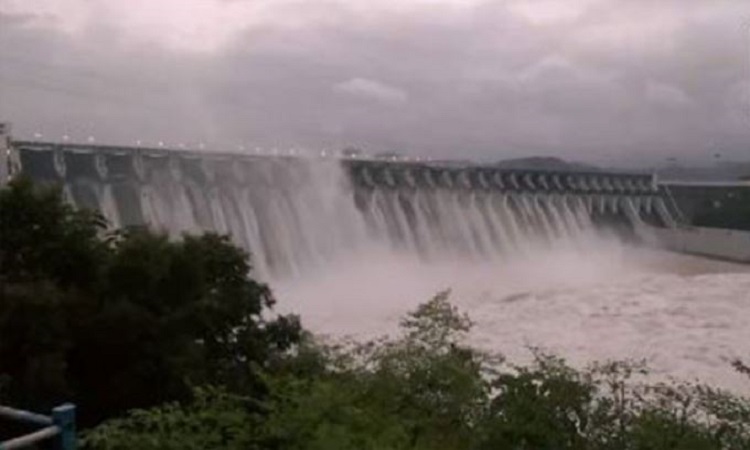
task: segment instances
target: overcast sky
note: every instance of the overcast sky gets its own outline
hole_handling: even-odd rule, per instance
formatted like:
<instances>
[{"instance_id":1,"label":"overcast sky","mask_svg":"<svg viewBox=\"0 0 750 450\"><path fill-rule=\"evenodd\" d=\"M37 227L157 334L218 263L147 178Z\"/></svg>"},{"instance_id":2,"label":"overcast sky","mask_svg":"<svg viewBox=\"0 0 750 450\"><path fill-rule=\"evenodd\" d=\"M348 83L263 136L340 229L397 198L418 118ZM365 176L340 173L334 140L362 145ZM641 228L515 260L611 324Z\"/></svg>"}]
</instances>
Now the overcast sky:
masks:
<instances>
[{"instance_id":1,"label":"overcast sky","mask_svg":"<svg viewBox=\"0 0 750 450\"><path fill-rule=\"evenodd\" d=\"M50 139L84 139L91 134L101 143L159 142L194 145L201 141L211 148L264 147L338 148L351 144L373 152L396 151L417 155L490 160L527 155L547 155L610 164L652 163L669 157L708 162L717 151L729 158L750 159L750 0L45 0L0 0L0 120L12 121L17 137L30 137L37 132Z\"/></svg>"}]
</instances>

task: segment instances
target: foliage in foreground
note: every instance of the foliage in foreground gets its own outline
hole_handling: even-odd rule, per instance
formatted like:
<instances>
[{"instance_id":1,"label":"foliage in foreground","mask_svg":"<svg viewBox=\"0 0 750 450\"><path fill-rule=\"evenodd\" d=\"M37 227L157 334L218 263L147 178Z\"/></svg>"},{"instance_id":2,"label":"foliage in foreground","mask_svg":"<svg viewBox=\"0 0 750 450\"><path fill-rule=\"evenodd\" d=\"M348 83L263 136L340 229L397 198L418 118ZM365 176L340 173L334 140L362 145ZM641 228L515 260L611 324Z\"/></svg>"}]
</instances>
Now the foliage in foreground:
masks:
<instances>
[{"instance_id":1,"label":"foliage in foreground","mask_svg":"<svg viewBox=\"0 0 750 450\"><path fill-rule=\"evenodd\" d=\"M85 433L85 447L95 449L432 449L667 450L750 449L750 402L706 386L673 384L645 385L638 364L608 363L576 371L560 359L536 351L534 364L517 367L467 346L463 339L472 324L449 303L444 292L403 319L401 337L364 343L323 344L302 333L294 317L267 318L273 299L267 287L249 278L248 256L223 237L210 234L173 241L164 236L141 230L108 233L99 215L73 209L62 201L58 192L20 181L0 190L0 401L40 411L68 399L79 404L84 426L110 419ZM737 361L735 369L750 375L750 368Z\"/></svg>"},{"instance_id":2,"label":"foliage in foreground","mask_svg":"<svg viewBox=\"0 0 750 450\"><path fill-rule=\"evenodd\" d=\"M535 361L527 366L511 366L496 357L473 350L461 342L471 323L451 306L444 292L408 315L402 323L403 334L400 338L366 343L326 346L307 340L283 371L268 378L271 394L260 407L247 397L233 396L221 389L200 389L193 402L131 412L127 417L108 422L85 435L88 448L111 450L135 448L144 449L444 449L615 450L718 449L745 450L750 448L750 401L701 385L643 383L645 371L639 364L620 362L601 363L579 372L560 359L535 351Z\"/></svg>"},{"instance_id":3,"label":"foliage in foreground","mask_svg":"<svg viewBox=\"0 0 750 450\"><path fill-rule=\"evenodd\" d=\"M75 210L61 199L60 191L20 180L0 190L0 400L18 407L43 411L64 401L77 402L84 426L135 408L151 407L169 401L190 399L192 385L220 384L232 390L261 395L264 388L255 372L268 367L298 340L300 329L295 317L264 318L263 313L272 307L274 300L268 287L249 278L249 256L229 242L228 238L211 234L174 240L142 229L108 233L103 219L95 213Z\"/></svg>"}]
</instances>

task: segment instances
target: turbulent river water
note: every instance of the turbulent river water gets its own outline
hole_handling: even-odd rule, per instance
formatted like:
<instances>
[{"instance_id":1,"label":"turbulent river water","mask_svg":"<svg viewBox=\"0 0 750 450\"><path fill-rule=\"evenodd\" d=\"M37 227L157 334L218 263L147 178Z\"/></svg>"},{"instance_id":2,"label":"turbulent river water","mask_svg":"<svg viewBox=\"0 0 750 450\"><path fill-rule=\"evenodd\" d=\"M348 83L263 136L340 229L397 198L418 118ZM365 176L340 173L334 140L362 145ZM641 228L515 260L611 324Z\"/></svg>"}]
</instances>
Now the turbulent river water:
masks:
<instances>
[{"instance_id":1,"label":"turbulent river water","mask_svg":"<svg viewBox=\"0 0 750 450\"><path fill-rule=\"evenodd\" d=\"M475 324L468 340L476 347L503 354L513 362L527 362L531 355L528 347L538 347L558 354L577 366L608 359L645 359L657 378L673 377L687 381L699 380L750 395L750 381L731 370L730 361L738 357L750 359L750 267L677 254L634 248L599 240L586 251L566 249L546 250L495 263L453 262L426 264L390 253L373 252L349 260L307 278L274 283L281 311L299 313L305 325L316 333L335 338L346 336L364 339L397 332L399 319L407 312L439 291L450 288L452 302L470 315Z\"/></svg>"}]
</instances>

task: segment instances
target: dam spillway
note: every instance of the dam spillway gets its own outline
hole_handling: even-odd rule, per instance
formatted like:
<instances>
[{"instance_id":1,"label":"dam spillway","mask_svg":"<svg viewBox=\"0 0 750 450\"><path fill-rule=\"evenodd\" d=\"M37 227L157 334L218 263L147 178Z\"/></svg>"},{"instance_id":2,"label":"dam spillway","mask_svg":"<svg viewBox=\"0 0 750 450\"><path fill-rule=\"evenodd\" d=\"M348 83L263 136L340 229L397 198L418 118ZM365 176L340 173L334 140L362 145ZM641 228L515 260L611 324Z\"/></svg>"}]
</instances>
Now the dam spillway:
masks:
<instances>
[{"instance_id":1,"label":"dam spillway","mask_svg":"<svg viewBox=\"0 0 750 450\"><path fill-rule=\"evenodd\" d=\"M364 247L390 248L428 260L445 258L494 259L525 252L532 246L574 243L588 232L605 226L626 229L636 221L664 227L673 226L675 215L652 175L639 173L585 172L507 169L484 165L271 156L23 141L12 142L12 170L40 182L60 185L67 200L78 207L99 210L114 227L145 225L174 234L186 232L212 231L230 235L235 242L252 252L255 269L265 277L295 276Z\"/></svg>"},{"instance_id":2,"label":"dam spillway","mask_svg":"<svg viewBox=\"0 0 750 450\"><path fill-rule=\"evenodd\" d=\"M25 174L39 182L61 185L68 200L77 206L99 208L115 226L150 224L173 232L211 230L230 232L234 240L252 251L257 271L272 282L279 312L300 314L307 329L324 336L368 339L397 332L399 318L442 289L452 288L451 303L470 314L475 326L469 338L479 349L508 356L509 361L524 362L529 347L549 349L582 366L593 361L648 358L657 373L693 380L697 376L716 385L748 392L746 379L727 370L727 357L750 354L749 307L750 273L743 267L671 253L624 247L608 239L590 239L591 235L614 226L630 229L640 220L668 233L672 210L669 193L648 174L514 170L488 166L348 160L326 160L273 156L199 154L191 152L32 142L13 142L12 175ZM317 266L323 267L324 273L303 276ZM378 250L395 248L400 254L378 254ZM444 258L431 265L423 260Z\"/></svg>"}]
</instances>

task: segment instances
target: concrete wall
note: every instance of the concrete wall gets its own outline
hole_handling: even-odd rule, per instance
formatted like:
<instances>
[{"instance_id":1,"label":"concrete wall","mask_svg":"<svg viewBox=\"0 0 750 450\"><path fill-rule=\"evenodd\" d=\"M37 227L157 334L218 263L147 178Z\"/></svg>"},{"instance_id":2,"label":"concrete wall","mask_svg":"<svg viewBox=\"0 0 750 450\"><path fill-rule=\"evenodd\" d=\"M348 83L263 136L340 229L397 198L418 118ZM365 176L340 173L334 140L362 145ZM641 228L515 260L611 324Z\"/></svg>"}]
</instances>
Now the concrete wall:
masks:
<instances>
[{"instance_id":1,"label":"concrete wall","mask_svg":"<svg viewBox=\"0 0 750 450\"><path fill-rule=\"evenodd\" d=\"M649 227L651 232L657 240L658 244L672 251L701 255L721 259L739 262L750 263L750 232L710 228L690 227L667 229L653 228Z\"/></svg>"},{"instance_id":2,"label":"concrete wall","mask_svg":"<svg viewBox=\"0 0 750 450\"><path fill-rule=\"evenodd\" d=\"M698 215L722 211L731 212L739 200L750 199L750 182L738 182L716 183L662 183L661 187L668 190L668 194L673 198L680 211L690 224Z\"/></svg>"}]
</instances>

